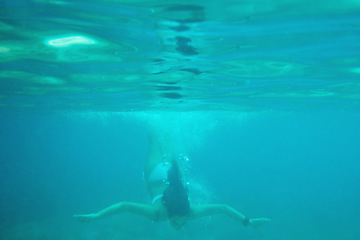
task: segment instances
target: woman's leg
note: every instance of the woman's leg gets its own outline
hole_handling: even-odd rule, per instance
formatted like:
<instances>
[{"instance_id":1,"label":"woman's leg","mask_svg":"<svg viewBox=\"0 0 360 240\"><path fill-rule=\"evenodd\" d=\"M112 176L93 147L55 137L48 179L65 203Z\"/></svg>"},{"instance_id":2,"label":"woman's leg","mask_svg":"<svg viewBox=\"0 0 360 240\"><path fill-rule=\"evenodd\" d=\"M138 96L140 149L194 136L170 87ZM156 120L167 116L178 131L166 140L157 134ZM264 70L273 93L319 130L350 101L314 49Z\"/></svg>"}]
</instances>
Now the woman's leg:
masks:
<instances>
[{"instance_id":1,"label":"woman's leg","mask_svg":"<svg viewBox=\"0 0 360 240\"><path fill-rule=\"evenodd\" d=\"M164 158L163 153L163 146L161 146L160 139L158 135L158 134L153 131L152 131L150 132L149 133L149 150L147 161L145 167L144 173L145 181L148 182L150 176L156 166L162 162Z\"/></svg>"},{"instance_id":2,"label":"woman's leg","mask_svg":"<svg viewBox=\"0 0 360 240\"><path fill-rule=\"evenodd\" d=\"M152 200L162 194L167 186L166 184L167 174L168 169L170 165L168 165L169 159L167 155L173 151L167 149L168 143L167 139L164 139L165 135L160 135L158 132L152 131L149 134L149 152L147 162L145 166L144 174L144 178L147 185L148 190Z\"/></svg>"}]
</instances>

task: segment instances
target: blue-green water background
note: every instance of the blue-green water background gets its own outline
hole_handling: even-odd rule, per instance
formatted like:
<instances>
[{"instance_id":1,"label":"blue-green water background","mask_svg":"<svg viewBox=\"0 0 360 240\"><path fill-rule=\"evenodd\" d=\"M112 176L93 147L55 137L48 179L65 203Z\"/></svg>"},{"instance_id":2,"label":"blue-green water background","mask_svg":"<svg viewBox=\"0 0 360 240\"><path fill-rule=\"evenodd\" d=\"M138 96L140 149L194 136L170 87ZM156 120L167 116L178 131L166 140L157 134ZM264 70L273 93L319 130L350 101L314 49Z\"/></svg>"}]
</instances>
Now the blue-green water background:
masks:
<instances>
[{"instance_id":1,"label":"blue-green water background","mask_svg":"<svg viewBox=\"0 0 360 240\"><path fill-rule=\"evenodd\" d=\"M244 239L299 240L338 239L353 240L360 239L359 221L360 179L360 115L359 2L350 0L339 3L335 1L210 1L203 3L191 1L1 1L0 14L0 239ZM250 217L270 217L272 222L260 229L247 228L223 215L191 222L181 232L176 232L166 223L152 223L139 217L125 214L85 224L72 219L73 214L94 212L122 200L150 203L142 174L148 151L148 132L151 127L170 138L175 150L189 157L185 175L190 184L190 197L194 203L227 203ZM70 36L84 36L95 41L92 45L75 44L64 48L49 45L47 41Z\"/></svg>"},{"instance_id":2,"label":"blue-green water background","mask_svg":"<svg viewBox=\"0 0 360 240\"><path fill-rule=\"evenodd\" d=\"M360 233L358 227L359 203L359 143L360 139L359 114L339 112L308 113L256 114L240 118L234 114L219 117L216 113L192 117L198 130L184 126L183 131L198 131L201 142L194 143L188 133L186 141L192 145L187 147L191 166L191 184L197 184L196 189L203 198L202 202L220 202L230 204L251 217L265 216L272 218L272 223L257 230L251 229L223 216L191 222L182 232L173 231L168 223L153 223L135 216L125 214L87 224L79 223L72 218L72 214L93 212L122 200L150 203L142 177L142 173L147 151L147 128L135 116L76 116L66 117L57 115L39 116L1 116L1 197L1 239L221 239L225 236L229 239L357 239ZM200 130L206 124L213 126L204 133Z\"/></svg>"}]
</instances>

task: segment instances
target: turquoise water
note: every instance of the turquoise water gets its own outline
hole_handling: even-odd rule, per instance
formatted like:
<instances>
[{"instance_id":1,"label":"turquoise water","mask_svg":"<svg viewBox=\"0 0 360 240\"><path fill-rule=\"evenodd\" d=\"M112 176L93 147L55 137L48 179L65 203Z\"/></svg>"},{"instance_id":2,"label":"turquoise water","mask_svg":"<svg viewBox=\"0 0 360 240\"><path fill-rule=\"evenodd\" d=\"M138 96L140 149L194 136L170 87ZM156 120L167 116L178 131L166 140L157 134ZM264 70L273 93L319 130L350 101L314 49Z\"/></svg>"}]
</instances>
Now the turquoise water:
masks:
<instances>
[{"instance_id":1,"label":"turquoise water","mask_svg":"<svg viewBox=\"0 0 360 240\"><path fill-rule=\"evenodd\" d=\"M7 239L201 239L304 240L336 239L353 240L360 239L359 223L360 135L360 2L356 0L336 1L255 1L215 0L205 1L109 1L49 1L45 0L21 1L1 0L0 8L0 239ZM167 222L155 223L126 213L89 223L81 223L72 218L73 214L95 212L119 201L151 203L142 175L148 149L148 132L155 130L185 161L183 165L192 204L227 203L250 217L270 217L272 222L258 229L246 227L222 215L191 222L178 233Z\"/></svg>"},{"instance_id":2,"label":"turquoise water","mask_svg":"<svg viewBox=\"0 0 360 240\"><path fill-rule=\"evenodd\" d=\"M208 1L207 5L196 1L2 1L0 32L1 76L1 108L36 111L134 111L150 109L190 111L206 109L240 111L283 110L322 108L358 109L360 88L358 81L360 75L359 44L359 2L354 0L342 1L340 5L335 1L232 1Z\"/></svg>"}]
</instances>

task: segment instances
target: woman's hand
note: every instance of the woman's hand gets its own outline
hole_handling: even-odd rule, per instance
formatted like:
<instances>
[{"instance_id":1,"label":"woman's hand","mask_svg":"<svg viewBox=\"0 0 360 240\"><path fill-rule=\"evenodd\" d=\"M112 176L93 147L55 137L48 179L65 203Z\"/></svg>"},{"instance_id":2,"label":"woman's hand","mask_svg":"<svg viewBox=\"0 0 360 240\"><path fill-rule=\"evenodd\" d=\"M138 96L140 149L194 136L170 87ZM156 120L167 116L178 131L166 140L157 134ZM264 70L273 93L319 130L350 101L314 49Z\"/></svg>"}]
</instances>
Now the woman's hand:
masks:
<instances>
[{"instance_id":1,"label":"woman's hand","mask_svg":"<svg viewBox=\"0 0 360 240\"><path fill-rule=\"evenodd\" d=\"M251 218L253 219L249 219L249 226L255 227L259 227L271 221L271 219L267 218Z\"/></svg>"},{"instance_id":2,"label":"woman's hand","mask_svg":"<svg viewBox=\"0 0 360 240\"><path fill-rule=\"evenodd\" d=\"M80 214L78 215L73 215L73 217L82 222L88 222L93 220L97 218L97 214L90 214L82 215L84 214Z\"/></svg>"}]
</instances>

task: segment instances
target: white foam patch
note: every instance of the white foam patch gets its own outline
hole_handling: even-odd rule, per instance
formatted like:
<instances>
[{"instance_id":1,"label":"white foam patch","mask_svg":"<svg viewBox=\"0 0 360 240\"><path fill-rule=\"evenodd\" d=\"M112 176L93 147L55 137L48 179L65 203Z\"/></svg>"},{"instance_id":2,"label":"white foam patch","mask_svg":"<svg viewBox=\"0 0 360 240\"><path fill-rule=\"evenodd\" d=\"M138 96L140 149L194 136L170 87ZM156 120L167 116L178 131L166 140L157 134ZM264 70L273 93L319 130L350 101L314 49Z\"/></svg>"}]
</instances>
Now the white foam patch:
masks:
<instances>
[{"instance_id":1,"label":"white foam patch","mask_svg":"<svg viewBox=\"0 0 360 240\"><path fill-rule=\"evenodd\" d=\"M73 45L91 45L96 43L95 41L87 37L83 36L70 36L68 37L59 38L51 39L46 41L46 44L53 47L67 47Z\"/></svg>"}]
</instances>

